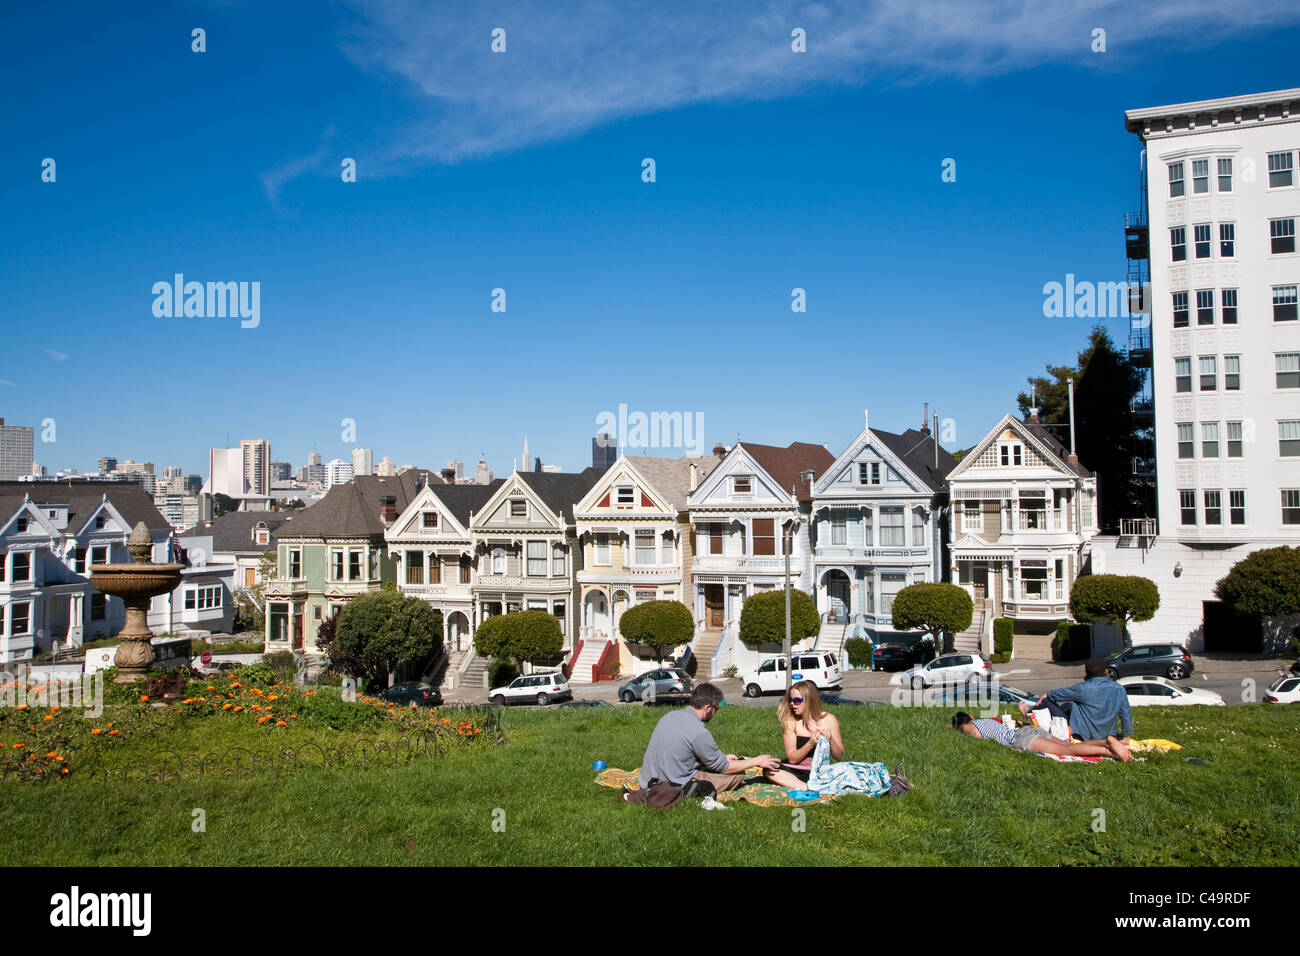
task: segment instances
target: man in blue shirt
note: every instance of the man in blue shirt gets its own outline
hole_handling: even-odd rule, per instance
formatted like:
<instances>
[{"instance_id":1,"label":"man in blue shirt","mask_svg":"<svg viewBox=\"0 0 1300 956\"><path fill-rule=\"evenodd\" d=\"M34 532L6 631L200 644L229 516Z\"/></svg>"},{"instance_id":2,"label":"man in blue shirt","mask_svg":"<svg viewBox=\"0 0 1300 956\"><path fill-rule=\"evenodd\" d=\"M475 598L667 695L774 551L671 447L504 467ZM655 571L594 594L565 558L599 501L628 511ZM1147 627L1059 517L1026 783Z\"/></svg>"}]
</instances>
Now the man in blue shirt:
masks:
<instances>
[{"instance_id":1,"label":"man in blue shirt","mask_svg":"<svg viewBox=\"0 0 1300 956\"><path fill-rule=\"evenodd\" d=\"M1122 686L1106 676L1106 665L1104 659L1095 657L1085 663L1085 681L1070 686L1054 690L1042 696L1037 703L1039 707L1046 706L1056 715L1067 716L1073 736L1085 741L1102 741L1115 734L1117 720L1120 726L1119 740L1126 747L1132 732L1132 716L1126 693ZM1023 702L1019 707L1025 715L1032 708Z\"/></svg>"}]
</instances>

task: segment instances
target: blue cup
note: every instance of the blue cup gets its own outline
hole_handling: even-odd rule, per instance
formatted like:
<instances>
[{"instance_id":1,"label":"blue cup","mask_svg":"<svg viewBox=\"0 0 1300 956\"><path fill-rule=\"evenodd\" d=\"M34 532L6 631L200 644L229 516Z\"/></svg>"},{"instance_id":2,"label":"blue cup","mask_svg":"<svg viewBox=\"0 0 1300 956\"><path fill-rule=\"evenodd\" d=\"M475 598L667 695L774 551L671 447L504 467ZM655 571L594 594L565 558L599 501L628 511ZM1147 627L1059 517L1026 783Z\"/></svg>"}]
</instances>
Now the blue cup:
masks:
<instances>
[{"instance_id":1,"label":"blue cup","mask_svg":"<svg viewBox=\"0 0 1300 956\"><path fill-rule=\"evenodd\" d=\"M592 764L594 770L599 771L606 769L606 761L602 760L594 760Z\"/></svg>"}]
</instances>

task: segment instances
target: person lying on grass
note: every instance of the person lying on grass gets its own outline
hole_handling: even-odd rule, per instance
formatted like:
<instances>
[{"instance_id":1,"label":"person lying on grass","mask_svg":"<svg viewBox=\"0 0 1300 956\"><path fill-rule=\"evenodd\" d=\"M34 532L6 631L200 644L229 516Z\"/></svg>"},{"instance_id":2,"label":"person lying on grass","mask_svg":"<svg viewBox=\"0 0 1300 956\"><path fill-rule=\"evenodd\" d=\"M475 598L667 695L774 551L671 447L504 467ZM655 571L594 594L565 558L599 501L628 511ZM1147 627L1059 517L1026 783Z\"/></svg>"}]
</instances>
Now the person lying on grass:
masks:
<instances>
[{"instance_id":1,"label":"person lying on grass","mask_svg":"<svg viewBox=\"0 0 1300 956\"><path fill-rule=\"evenodd\" d=\"M831 761L843 760L845 750L837 717L823 710L816 684L810 681L804 680L793 684L778 706L778 715L782 730L786 760L780 771L768 773L769 780L797 790L808 781L815 749L819 739L824 737L828 740ZM776 779L778 773L783 775L780 780Z\"/></svg>"},{"instance_id":2,"label":"person lying on grass","mask_svg":"<svg viewBox=\"0 0 1300 956\"><path fill-rule=\"evenodd\" d=\"M1108 736L1105 741L1073 742L1062 742L1050 736L1047 731L1031 725L1014 730L1006 727L1001 721L988 718L975 719L965 712L957 712L948 726L975 738L992 740L1019 751L1028 751L1065 756L1088 756L1111 757L1124 761L1131 761L1132 757L1127 747L1114 736Z\"/></svg>"}]
</instances>

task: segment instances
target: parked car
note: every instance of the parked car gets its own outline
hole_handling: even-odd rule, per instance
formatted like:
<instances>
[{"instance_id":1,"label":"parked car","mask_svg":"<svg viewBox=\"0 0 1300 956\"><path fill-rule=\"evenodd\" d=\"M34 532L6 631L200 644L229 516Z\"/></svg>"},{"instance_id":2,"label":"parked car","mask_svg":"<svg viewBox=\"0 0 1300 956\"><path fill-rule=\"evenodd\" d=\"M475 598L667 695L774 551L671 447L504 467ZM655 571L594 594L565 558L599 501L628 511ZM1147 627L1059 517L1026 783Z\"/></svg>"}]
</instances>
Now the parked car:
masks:
<instances>
[{"instance_id":1,"label":"parked car","mask_svg":"<svg viewBox=\"0 0 1300 956\"><path fill-rule=\"evenodd\" d=\"M1182 646L1174 644L1151 644L1134 646L1112 655L1106 659L1107 675L1114 679L1132 676L1164 676L1174 681L1189 676L1195 669L1190 655Z\"/></svg>"},{"instance_id":2,"label":"parked car","mask_svg":"<svg viewBox=\"0 0 1300 956\"><path fill-rule=\"evenodd\" d=\"M508 685L491 689L489 693L489 701L493 704L500 705L534 702L542 706L556 701L572 699L573 695L565 677L562 673L555 673L525 675L517 678Z\"/></svg>"},{"instance_id":3,"label":"parked car","mask_svg":"<svg viewBox=\"0 0 1300 956\"><path fill-rule=\"evenodd\" d=\"M900 642L886 642L875 645L872 652L872 670L877 671L894 667L907 668L914 663L915 658L911 650L907 645Z\"/></svg>"},{"instance_id":4,"label":"parked car","mask_svg":"<svg viewBox=\"0 0 1300 956\"><path fill-rule=\"evenodd\" d=\"M997 695L999 702L1015 706L1022 702L1035 705L1041 695L1030 695L1022 690L999 683L996 687ZM958 704L969 702L969 697L963 688L957 687L947 691L939 697L939 703L946 705ZM990 682L989 688L994 687ZM979 689L982 694L983 687Z\"/></svg>"},{"instance_id":5,"label":"parked car","mask_svg":"<svg viewBox=\"0 0 1300 956\"><path fill-rule=\"evenodd\" d=\"M791 658L793 669L790 674L791 683L806 680L812 681L820 690L839 689L842 677L841 666L835 654L827 651L795 652ZM782 656L765 659L757 669L744 675L743 680L746 697L756 698L765 693L783 693L786 686L786 658Z\"/></svg>"},{"instance_id":6,"label":"parked car","mask_svg":"<svg viewBox=\"0 0 1300 956\"><path fill-rule=\"evenodd\" d=\"M632 679L619 688L619 700L630 703L639 700L653 701L674 698L688 697L693 689L693 680L685 670L674 667L659 669L647 672Z\"/></svg>"},{"instance_id":7,"label":"parked car","mask_svg":"<svg viewBox=\"0 0 1300 956\"><path fill-rule=\"evenodd\" d=\"M1162 705L1191 705L1198 704L1216 706L1223 706L1227 704L1222 696L1214 692L1177 683L1159 676L1122 677L1118 682L1125 690L1130 706Z\"/></svg>"},{"instance_id":8,"label":"parked car","mask_svg":"<svg viewBox=\"0 0 1300 956\"><path fill-rule=\"evenodd\" d=\"M894 685L918 687L964 683L971 679L988 680L992 675L991 661L981 652L970 653L960 652L938 656L927 664L915 667L895 675L889 682Z\"/></svg>"},{"instance_id":9,"label":"parked car","mask_svg":"<svg viewBox=\"0 0 1300 956\"><path fill-rule=\"evenodd\" d=\"M1290 673L1278 677L1269 687L1264 696L1265 702L1280 703L1295 703L1300 702L1300 675Z\"/></svg>"},{"instance_id":10,"label":"parked car","mask_svg":"<svg viewBox=\"0 0 1300 956\"><path fill-rule=\"evenodd\" d=\"M406 682L394 685L378 694L378 698L387 702L399 704L413 704L432 707L440 705L442 701L441 694L437 688L427 683L421 682Z\"/></svg>"}]
</instances>

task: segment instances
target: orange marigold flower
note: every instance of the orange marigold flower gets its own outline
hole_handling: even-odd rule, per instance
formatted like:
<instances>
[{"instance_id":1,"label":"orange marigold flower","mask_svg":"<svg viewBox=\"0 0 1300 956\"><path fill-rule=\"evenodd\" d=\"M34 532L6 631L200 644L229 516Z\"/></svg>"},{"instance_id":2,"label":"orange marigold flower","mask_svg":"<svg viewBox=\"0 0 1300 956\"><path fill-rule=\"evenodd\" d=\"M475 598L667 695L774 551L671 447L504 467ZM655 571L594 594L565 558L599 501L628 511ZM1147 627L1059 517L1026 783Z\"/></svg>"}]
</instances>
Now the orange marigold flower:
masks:
<instances>
[{"instance_id":1,"label":"orange marigold flower","mask_svg":"<svg viewBox=\"0 0 1300 956\"><path fill-rule=\"evenodd\" d=\"M45 721L50 721L54 719L52 715L47 715L42 719Z\"/></svg>"},{"instance_id":2,"label":"orange marigold flower","mask_svg":"<svg viewBox=\"0 0 1300 956\"><path fill-rule=\"evenodd\" d=\"M238 706L234 706L234 712L239 712L243 710L244 709L242 705Z\"/></svg>"},{"instance_id":3,"label":"orange marigold flower","mask_svg":"<svg viewBox=\"0 0 1300 956\"><path fill-rule=\"evenodd\" d=\"M277 721L277 726L287 726L287 722L283 720L279 720L281 721Z\"/></svg>"},{"instance_id":4,"label":"orange marigold flower","mask_svg":"<svg viewBox=\"0 0 1300 956\"><path fill-rule=\"evenodd\" d=\"M442 717L444 718L440 718L442 723L450 723L450 721L448 718Z\"/></svg>"},{"instance_id":5,"label":"orange marigold flower","mask_svg":"<svg viewBox=\"0 0 1300 956\"><path fill-rule=\"evenodd\" d=\"M273 701L277 700L279 695L271 694L268 699L271 701Z\"/></svg>"},{"instance_id":6,"label":"orange marigold flower","mask_svg":"<svg viewBox=\"0 0 1300 956\"><path fill-rule=\"evenodd\" d=\"M22 743L17 743L13 745L14 749L20 749L26 746Z\"/></svg>"},{"instance_id":7,"label":"orange marigold flower","mask_svg":"<svg viewBox=\"0 0 1300 956\"><path fill-rule=\"evenodd\" d=\"M314 692L309 691L304 695L309 696L315 695L314 694Z\"/></svg>"},{"instance_id":8,"label":"orange marigold flower","mask_svg":"<svg viewBox=\"0 0 1300 956\"><path fill-rule=\"evenodd\" d=\"M24 709L28 709L29 705L25 704L20 704L22 705L18 705L16 709L20 710Z\"/></svg>"},{"instance_id":9,"label":"orange marigold flower","mask_svg":"<svg viewBox=\"0 0 1300 956\"><path fill-rule=\"evenodd\" d=\"M65 774L69 773L69 772L68 768L64 767L65 768L61 768L61 773Z\"/></svg>"},{"instance_id":10,"label":"orange marigold flower","mask_svg":"<svg viewBox=\"0 0 1300 956\"><path fill-rule=\"evenodd\" d=\"M289 717L289 719L296 719L296 715L294 714L290 714Z\"/></svg>"},{"instance_id":11,"label":"orange marigold flower","mask_svg":"<svg viewBox=\"0 0 1300 956\"><path fill-rule=\"evenodd\" d=\"M117 735L121 732L120 731L116 729L114 729L110 731L110 735Z\"/></svg>"},{"instance_id":12,"label":"orange marigold flower","mask_svg":"<svg viewBox=\"0 0 1300 956\"><path fill-rule=\"evenodd\" d=\"M232 708L233 704L228 702L223 705L222 709L224 710L228 710Z\"/></svg>"},{"instance_id":13,"label":"orange marigold flower","mask_svg":"<svg viewBox=\"0 0 1300 956\"><path fill-rule=\"evenodd\" d=\"M215 685L208 685L207 684L206 689L210 690L214 690L215 689Z\"/></svg>"},{"instance_id":14,"label":"orange marigold flower","mask_svg":"<svg viewBox=\"0 0 1300 956\"><path fill-rule=\"evenodd\" d=\"M142 702L146 702L150 699L148 695L141 695L140 697L140 701Z\"/></svg>"},{"instance_id":15,"label":"orange marigold flower","mask_svg":"<svg viewBox=\"0 0 1300 956\"><path fill-rule=\"evenodd\" d=\"M47 753L46 757L58 759L58 753L54 751Z\"/></svg>"},{"instance_id":16,"label":"orange marigold flower","mask_svg":"<svg viewBox=\"0 0 1300 956\"><path fill-rule=\"evenodd\" d=\"M60 708L57 706L55 706L50 708L51 712L57 712Z\"/></svg>"},{"instance_id":17,"label":"orange marigold flower","mask_svg":"<svg viewBox=\"0 0 1300 956\"><path fill-rule=\"evenodd\" d=\"M91 735L99 735L103 732L101 728L96 728L91 731Z\"/></svg>"}]
</instances>

